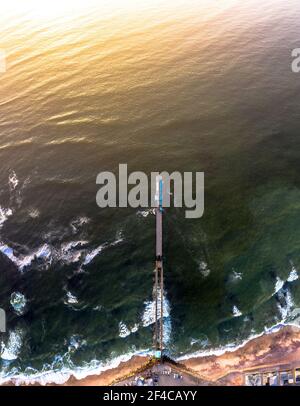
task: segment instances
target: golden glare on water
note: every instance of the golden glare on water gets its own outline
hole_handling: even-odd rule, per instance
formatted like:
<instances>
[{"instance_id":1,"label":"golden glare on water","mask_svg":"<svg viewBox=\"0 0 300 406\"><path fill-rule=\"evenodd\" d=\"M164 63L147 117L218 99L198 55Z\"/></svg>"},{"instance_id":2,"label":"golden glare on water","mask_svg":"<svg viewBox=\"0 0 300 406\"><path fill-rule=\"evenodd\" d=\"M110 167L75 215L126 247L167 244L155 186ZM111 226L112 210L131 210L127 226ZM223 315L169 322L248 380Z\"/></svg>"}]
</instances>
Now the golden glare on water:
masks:
<instances>
[{"instance_id":1,"label":"golden glare on water","mask_svg":"<svg viewBox=\"0 0 300 406\"><path fill-rule=\"evenodd\" d=\"M107 12L108 11L133 12L141 8L146 10L152 8L162 7L162 8L179 6L185 8L194 8L203 9L210 7L220 9L225 8L237 2L237 0L224 0L221 2L213 0L191 0L187 1L179 0L47 0L43 1L39 0L0 0L0 16L6 12L14 14L24 14L31 19L50 19L69 16L73 17L89 11L95 9Z\"/></svg>"},{"instance_id":2,"label":"golden glare on water","mask_svg":"<svg viewBox=\"0 0 300 406\"><path fill-rule=\"evenodd\" d=\"M49 1L31 0L0 0L0 6L2 11L6 11L18 13L26 13L29 17L34 18L42 18L49 19L65 15L68 13L79 13L86 9L99 3L99 1L93 0L53 0Z\"/></svg>"}]
</instances>

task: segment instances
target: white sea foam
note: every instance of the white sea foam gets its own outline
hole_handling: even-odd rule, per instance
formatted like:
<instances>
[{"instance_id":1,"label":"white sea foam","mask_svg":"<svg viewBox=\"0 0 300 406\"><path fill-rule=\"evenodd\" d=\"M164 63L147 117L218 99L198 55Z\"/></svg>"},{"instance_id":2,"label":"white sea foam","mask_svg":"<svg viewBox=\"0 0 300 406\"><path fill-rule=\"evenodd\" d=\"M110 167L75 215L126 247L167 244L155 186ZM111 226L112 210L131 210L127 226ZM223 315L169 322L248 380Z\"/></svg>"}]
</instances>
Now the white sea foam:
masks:
<instances>
[{"instance_id":1,"label":"white sea foam","mask_svg":"<svg viewBox=\"0 0 300 406\"><path fill-rule=\"evenodd\" d=\"M87 344L87 341L78 335L72 335L70 338L69 344L68 347L68 352L71 353L72 353L80 348L81 348Z\"/></svg>"},{"instance_id":2,"label":"white sea foam","mask_svg":"<svg viewBox=\"0 0 300 406\"><path fill-rule=\"evenodd\" d=\"M233 306L232 313L234 317L238 317L242 315L242 313L238 308L237 306Z\"/></svg>"},{"instance_id":3,"label":"white sea foam","mask_svg":"<svg viewBox=\"0 0 300 406\"><path fill-rule=\"evenodd\" d=\"M204 261L200 261L199 264L199 270L201 274L204 278L208 277L211 272L209 268L208 267L207 263Z\"/></svg>"},{"instance_id":4,"label":"white sea foam","mask_svg":"<svg viewBox=\"0 0 300 406\"><path fill-rule=\"evenodd\" d=\"M287 279L285 280L287 281L281 279L281 278L277 276L276 280L275 285L273 296L275 295L282 290L286 281L289 283L296 281L299 277L298 273L295 267L293 266L292 265L292 269Z\"/></svg>"},{"instance_id":5,"label":"white sea foam","mask_svg":"<svg viewBox=\"0 0 300 406\"><path fill-rule=\"evenodd\" d=\"M232 275L233 280L242 280L242 273L240 272L236 272L238 271L233 270Z\"/></svg>"},{"instance_id":6,"label":"white sea foam","mask_svg":"<svg viewBox=\"0 0 300 406\"><path fill-rule=\"evenodd\" d=\"M171 317L166 317L165 319L164 317L163 330L163 342L164 344L168 344L169 343L171 339L172 329L172 322Z\"/></svg>"},{"instance_id":7,"label":"white sea foam","mask_svg":"<svg viewBox=\"0 0 300 406\"><path fill-rule=\"evenodd\" d=\"M16 171L11 171L9 175L9 178L8 181L11 192L13 190L15 190L19 183L19 181L15 172Z\"/></svg>"},{"instance_id":8,"label":"white sea foam","mask_svg":"<svg viewBox=\"0 0 300 406\"><path fill-rule=\"evenodd\" d=\"M5 255L18 267L20 271L23 271L25 267L31 265L34 260L39 259L49 260L51 257L51 248L46 244L40 247L29 255L22 255L17 257L14 253L14 250L10 247L8 245L4 244L5 245L0 245L0 251Z\"/></svg>"},{"instance_id":9,"label":"white sea foam","mask_svg":"<svg viewBox=\"0 0 300 406\"><path fill-rule=\"evenodd\" d=\"M134 333L138 330L139 326L140 325L136 324L131 328L127 327L127 325L123 322L121 321L119 324L119 336L122 338L124 338L128 336L133 333Z\"/></svg>"},{"instance_id":10,"label":"white sea foam","mask_svg":"<svg viewBox=\"0 0 300 406\"><path fill-rule=\"evenodd\" d=\"M33 219L38 218L40 215L40 211L38 209L32 208L28 210L28 214L30 218L31 217Z\"/></svg>"},{"instance_id":11,"label":"white sea foam","mask_svg":"<svg viewBox=\"0 0 300 406\"><path fill-rule=\"evenodd\" d=\"M281 318L284 322L288 318L291 313L292 310L295 306L292 296L289 290L288 289L284 291L280 291L278 294L279 301L277 304L278 309L281 316Z\"/></svg>"},{"instance_id":12,"label":"white sea foam","mask_svg":"<svg viewBox=\"0 0 300 406\"><path fill-rule=\"evenodd\" d=\"M27 302L25 295L19 292L13 292L11 295L10 299L10 303L14 310L17 315L22 315L24 314Z\"/></svg>"},{"instance_id":13,"label":"white sea foam","mask_svg":"<svg viewBox=\"0 0 300 406\"><path fill-rule=\"evenodd\" d=\"M288 282L292 282L297 280L299 277L298 273L295 267L293 266L291 271L287 279Z\"/></svg>"},{"instance_id":14,"label":"white sea foam","mask_svg":"<svg viewBox=\"0 0 300 406\"><path fill-rule=\"evenodd\" d=\"M155 215L155 209L153 208L149 208L151 209L143 210L139 210L137 213L137 215L145 218L149 216L147 215Z\"/></svg>"},{"instance_id":15,"label":"white sea foam","mask_svg":"<svg viewBox=\"0 0 300 406\"><path fill-rule=\"evenodd\" d=\"M130 335L131 332L130 331L126 325L125 323L121 322L119 324L119 336L122 338L124 338Z\"/></svg>"},{"instance_id":16,"label":"white sea foam","mask_svg":"<svg viewBox=\"0 0 300 406\"><path fill-rule=\"evenodd\" d=\"M22 256L18 258L16 262L14 261L20 270L23 271L25 267L27 267L31 265L34 260L39 259L40 259L51 262L51 247L47 244L45 244L40 247L30 254L26 256Z\"/></svg>"},{"instance_id":17,"label":"white sea foam","mask_svg":"<svg viewBox=\"0 0 300 406\"><path fill-rule=\"evenodd\" d=\"M190 342L191 346L196 345L194 344L198 344L203 348L207 347L210 343L210 342L209 338L205 335L203 335L203 337L196 339L192 338Z\"/></svg>"},{"instance_id":18,"label":"white sea foam","mask_svg":"<svg viewBox=\"0 0 300 406\"><path fill-rule=\"evenodd\" d=\"M79 247L84 246L89 243L88 242L87 240L81 240L77 241L71 241L67 243L63 243L62 246L62 252L65 254L69 253L69 251L75 248L77 249Z\"/></svg>"},{"instance_id":19,"label":"white sea foam","mask_svg":"<svg viewBox=\"0 0 300 406\"><path fill-rule=\"evenodd\" d=\"M58 259L63 261L64 262L69 263L73 263L78 262L81 258L85 250L81 248L85 246L88 244L88 241L82 240L78 241L73 241L66 243L62 244L61 249L58 255Z\"/></svg>"},{"instance_id":20,"label":"white sea foam","mask_svg":"<svg viewBox=\"0 0 300 406\"><path fill-rule=\"evenodd\" d=\"M140 326L147 327L155 323L155 301L153 300L144 302L144 311L142 315L140 323L136 323L133 327L128 327L122 320L119 324L119 336L124 338L137 331ZM163 307L163 317L164 321L163 338L164 343L168 343L170 340L172 329L170 313L170 304L165 294L164 296ZM157 310L157 314L158 320L160 317L160 306ZM160 292L159 290L158 295L160 301Z\"/></svg>"},{"instance_id":21,"label":"white sea foam","mask_svg":"<svg viewBox=\"0 0 300 406\"><path fill-rule=\"evenodd\" d=\"M101 253L103 249L115 246L121 242L123 238L119 236L119 238L111 243L105 243L90 251L86 247L88 243L86 240L72 241L62 244L61 247L57 248L48 244L44 244L39 247L27 255L19 254L12 248L6 244L0 242L0 251L5 255L22 271L33 263L37 259L43 261L44 265L50 266L54 261L62 261L68 264L78 262L82 260L83 265L89 264L97 255Z\"/></svg>"},{"instance_id":22,"label":"white sea foam","mask_svg":"<svg viewBox=\"0 0 300 406\"><path fill-rule=\"evenodd\" d=\"M1 244L0 247L0 251L6 256L13 262L16 263L18 260L17 256L16 258L15 256L12 248L5 244Z\"/></svg>"},{"instance_id":23,"label":"white sea foam","mask_svg":"<svg viewBox=\"0 0 300 406\"><path fill-rule=\"evenodd\" d=\"M273 295L277 294L282 288L283 287L285 282L281 279L278 276L276 279L275 287Z\"/></svg>"},{"instance_id":24,"label":"white sea foam","mask_svg":"<svg viewBox=\"0 0 300 406\"><path fill-rule=\"evenodd\" d=\"M93 250L86 254L83 264L84 265L86 265L90 263L98 254L102 252L102 251L107 245L106 243L99 246Z\"/></svg>"},{"instance_id":25,"label":"white sea foam","mask_svg":"<svg viewBox=\"0 0 300 406\"><path fill-rule=\"evenodd\" d=\"M92 310L97 311L101 311L105 308L101 305L98 305L92 308L94 309Z\"/></svg>"},{"instance_id":26,"label":"white sea foam","mask_svg":"<svg viewBox=\"0 0 300 406\"><path fill-rule=\"evenodd\" d=\"M121 243L121 241L122 243L124 239L123 236L122 231L118 231L120 232L117 232L116 236L116 240L109 244L108 247L116 246L117 245Z\"/></svg>"},{"instance_id":27,"label":"white sea foam","mask_svg":"<svg viewBox=\"0 0 300 406\"><path fill-rule=\"evenodd\" d=\"M101 253L104 249L117 245L121 242L123 241L123 237L120 234L117 239L111 243L106 243L102 244L96 248L86 254L85 258L83 262L83 265L86 265L93 261L93 259Z\"/></svg>"},{"instance_id":28,"label":"white sea foam","mask_svg":"<svg viewBox=\"0 0 300 406\"><path fill-rule=\"evenodd\" d=\"M67 291L66 296L65 304L77 304L78 302L78 298L73 294L69 291Z\"/></svg>"},{"instance_id":29,"label":"white sea foam","mask_svg":"<svg viewBox=\"0 0 300 406\"><path fill-rule=\"evenodd\" d=\"M13 213L11 209L9 207L8 209L2 208L0 205L0 229L1 229L3 225L7 220Z\"/></svg>"},{"instance_id":30,"label":"white sea foam","mask_svg":"<svg viewBox=\"0 0 300 406\"><path fill-rule=\"evenodd\" d=\"M131 333L136 333L134 332L138 331L139 326L140 325L136 324L131 328L130 332L131 330Z\"/></svg>"},{"instance_id":31,"label":"white sea foam","mask_svg":"<svg viewBox=\"0 0 300 406\"><path fill-rule=\"evenodd\" d=\"M6 244L2 244L1 246L0 244L0 251L5 255L18 267L20 271L23 271L25 267L26 267L32 264L32 263L35 259L39 259L50 260L51 256L51 248L46 244L45 244L37 249L31 253L27 255L24 255L16 256L13 249Z\"/></svg>"},{"instance_id":32,"label":"white sea foam","mask_svg":"<svg viewBox=\"0 0 300 406\"><path fill-rule=\"evenodd\" d=\"M152 301L148 301L144 302L144 307L145 305L144 311L142 317L142 325L145 327L150 326L148 325L154 324L155 320L155 302L154 300ZM166 318L170 316L170 305L165 295L164 294L163 305L163 317ZM158 318L160 318L160 305L157 310L158 315L157 313ZM159 300L160 298L160 291L158 294Z\"/></svg>"},{"instance_id":33,"label":"white sea foam","mask_svg":"<svg viewBox=\"0 0 300 406\"><path fill-rule=\"evenodd\" d=\"M170 313L170 304L165 294L163 300L163 316L164 320L163 325L164 326L163 331L163 340L165 344L169 342L171 337L172 329ZM143 327L147 327L155 323L155 300L149 301L144 302L144 306L145 306L141 321ZM161 316L161 310L159 305L157 310L157 314L158 320ZM160 301L160 292L159 290L158 295Z\"/></svg>"},{"instance_id":34,"label":"white sea foam","mask_svg":"<svg viewBox=\"0 0 300 406\"><path fill-rule=\"evenodd\" d=\"M5 360L10 361L17 359L21 349L23 336L22 330L17 328L17 329L10 331L9 334L8 339L6 343L3 341L1 343L1 358Z\"/></svg>"}]
</instances>

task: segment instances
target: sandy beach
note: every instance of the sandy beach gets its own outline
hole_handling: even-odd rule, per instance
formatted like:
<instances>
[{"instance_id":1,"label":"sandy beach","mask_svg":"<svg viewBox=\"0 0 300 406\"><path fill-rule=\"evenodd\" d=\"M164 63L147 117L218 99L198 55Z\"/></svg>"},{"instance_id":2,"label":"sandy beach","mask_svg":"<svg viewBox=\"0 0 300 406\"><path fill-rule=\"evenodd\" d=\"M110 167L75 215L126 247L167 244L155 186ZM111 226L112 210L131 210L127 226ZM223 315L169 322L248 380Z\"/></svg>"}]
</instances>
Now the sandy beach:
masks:
<instances>
[{"instance_id":1,"label":"sandy beach","mask_svg":"<svg viewBox=\"0 0 300 406\"><path fill-rule=\"evenodd\" d=\"M235 350L228 351L220 355L199 356L180 361L178 366L200 378L203 383L219 385L244 385L244 371L266 368L271 369L278 366L294 367L300 365L300 329L293 326L284 326L278 331L260 336L249 341L243 346ZM146 368L150 361L149 357L135 356L126 362L121 362L119 366L105 371L98 375L92 375L79 380L72 376L63 386L104 386L111 385L128 377L138 373ZM14 385L17 383L12 380L8 385Z\"/></svg>"},{"instance_id":2,"label":"sandy beach","mask_svg":"<svg viewBox=\"0 0 300 406\"><path fill-rule=\"evenodd\" d=\"M195 372L198 377L210 384L214 383L218 385L243 385L243 371L263 367L272 367L285 364L293 366L300 361L300 329L292 326L284 326L279 331L272 333L263 335L248 342L242 347L232 352L227 352L219 356L195 357L181 362L181 364L189 370ZM72 377L65 385L81 385L85 386L94 385L110 385L115 381L129 374L132 374L147 362L147 358L143 357L135 357L125 363L121 363L117 368L107 371L97 376L91 376L79 381Z\"/></svg>"},{"instance_id":3,"label":"sandy beach","mask_svg":"<svg viewBox=\"0 0 300 406\"><path fill-rule=\"evenodd\" d=\"M284 326L278 331L260 336L251 340L241 347L233 351L228 351L221 355L213 355L190 358L180 362L183 369L193 373L196 377L200 378L203 383L207 382L207 385L244 385L244 372L250 370L254 370L262 368L267 368L271 369L279 366L283 366L287 368L300 365L300 329L293 326ZM134 356L129 361L120 363L118 367L105 371L98 375L92 375L80 380L72 377L62 386L102 386L111 385L129 376L133 375L146 367L150 359L149 357ZM9 384L14 385L14 381Z\"/></svg>"},{"instance_id":4,"label":"sandy beach","mask_svg":"<svg viewBox=\"0 0 300 406\"><path fill-rule=\"evenodd\" d=\"M103 372L99 375L92 375L86 378L79 380L73 377L72 377L62 386L107 386L113 384L114 382L138 372L142 368L148 363L149 359L148 357L133 356L129 361L125 362L121 362L119 366L117 367Z\"/></svg>"},{"instance_id":5,"label":"sandy beach","mask_svg":"<svg viewBox=\"0 0 300 406\"><path fill-rule=\"evenodd\" d=\"M181 362L188 368L196 372L202 379L226 385L242 385L244 381L243 371L262 368L271 368L281 365L285 365L289 368L300 364L300 329L292 326L284 326L279 331L272 333L263 335L248 342L242 347L232 352L227 352L219 356L212 356L193 358Z\"/></svg>"}]
</instances>

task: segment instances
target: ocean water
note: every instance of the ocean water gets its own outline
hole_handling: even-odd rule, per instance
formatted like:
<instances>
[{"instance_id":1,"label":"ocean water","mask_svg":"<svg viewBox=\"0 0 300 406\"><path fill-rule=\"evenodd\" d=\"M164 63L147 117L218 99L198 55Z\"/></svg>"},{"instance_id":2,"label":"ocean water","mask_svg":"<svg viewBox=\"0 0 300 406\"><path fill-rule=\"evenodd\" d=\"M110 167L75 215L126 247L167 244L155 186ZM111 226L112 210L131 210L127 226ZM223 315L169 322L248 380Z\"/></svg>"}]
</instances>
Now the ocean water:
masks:
<instances>
[{"instance_id":1,"label":"ocean water","mask_svg":"<svg viewBox=\"0 0 300 406\"><path fill-rule=\"evenodd\" d=\"M164 218L165 281L165 343L172 357L183 357L231 348L282 323L299 324L300 306L300 137L300 75L291 71L291 50L300 46L300 5L298 0L232 0L73 1L61 2L53 0L46 5L34 0L22 1L13 0L0 8L0 49L5 50L7 71L0 76L0 305L7 312L8 332L0 335L0 374L2 381L11 377L63 381L73 372L78 377L101 371L136 353L147 353L151 349L153 316L152 290L155 242L155 218L151 212L132 209L99 209L96 205L96 176L101 170L117 171L119 163L127 163L129 170L205 171L205 215L199 220L186 220L181 209L167 209Z\"/></svg>"}]
</instances>

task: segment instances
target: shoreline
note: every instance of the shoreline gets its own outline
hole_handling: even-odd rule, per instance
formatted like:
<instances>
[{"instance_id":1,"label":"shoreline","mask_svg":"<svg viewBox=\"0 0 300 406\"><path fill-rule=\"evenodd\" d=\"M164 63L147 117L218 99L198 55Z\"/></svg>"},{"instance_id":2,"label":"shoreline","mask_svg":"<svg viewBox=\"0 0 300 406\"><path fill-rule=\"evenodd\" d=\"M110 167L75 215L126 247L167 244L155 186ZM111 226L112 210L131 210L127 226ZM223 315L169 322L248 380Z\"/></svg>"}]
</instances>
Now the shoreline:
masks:
<instances>
[{"instance_id":1,"label":"shoreline","mask_svg":"<svg viewBox=\"0 0 300 406\"><path fill-rule=\"evenodd\" d=\"M75 369L63 368L60 370L55 370L43 371L30 375L21 374L9 377L0 377L0 386L62 386L69 385L69 382L83 382L88 379L98 378L102 381L106 382L106 376L110 376L109 381L116 379L119 379L119 374L121 374L121 378L124 374L130 374L130 371L134 371L149 361L150 357L147 352L141 350L140 352L130 353L116 357L109 362L103 364L93 359L88 367L79 367ZM103 383L103 385L107 385L107 383Z\"/></svg>"},{"instance_id":2,"label":"shoreline","mask_svg":"<svg viewBox=\"0 0 300 406\"><path fill-rule=\"evenodd\" d=\"M272 369L279 365L287 364L292 365L299 361L300 365L300 327L293 325L286 325L280 324L269 329L269 330L250 338L243 343L234 347L229 345L223 348L209 351L200 352L176 358L177 363L209 384L238 385L243 385L244 379L244 371L253 369L257 369L267 367ZM129 376L135 375L141 369L145 369L151 358L151 357L145 353L128 355L128 360L126 356L118 358L121 360L105 368L94 373L92 372L81 378L78 374L70 372L69 376L65 381L60 383L56 381L48 382L41 379L34 381L34 378L23 379L19 377L13 378L2 384L4 386L41 386L45 385L50 386L104 386L111 385L117 381L122 380Z\"/></svg>"},{"instance_id":3,"label":"shoreline","mask_svg":"<svg viewBox=\"0 0 300 406\"><path fill-rule=\"evenodd\" d=\"M293 325L285 325L275 331L264 334L250 340L242 346L233 351L227 351L220 355L212 355L190 358L181 362L185 367L194 372L203 379L217 384L230 385L244 385L244 373L247 371L257 371L264 368L273 370L280 366L284 366L287 368L296 366L300 366L300 328Z\"/></svg>"}]
</instances>

